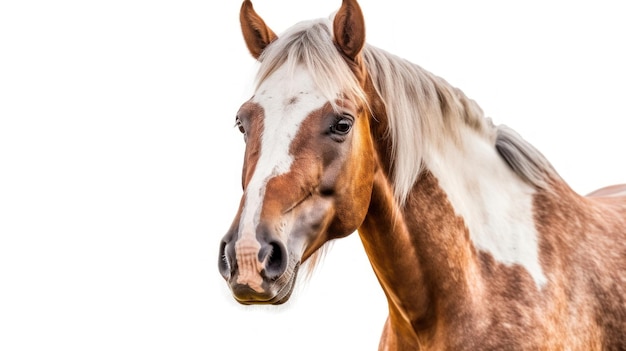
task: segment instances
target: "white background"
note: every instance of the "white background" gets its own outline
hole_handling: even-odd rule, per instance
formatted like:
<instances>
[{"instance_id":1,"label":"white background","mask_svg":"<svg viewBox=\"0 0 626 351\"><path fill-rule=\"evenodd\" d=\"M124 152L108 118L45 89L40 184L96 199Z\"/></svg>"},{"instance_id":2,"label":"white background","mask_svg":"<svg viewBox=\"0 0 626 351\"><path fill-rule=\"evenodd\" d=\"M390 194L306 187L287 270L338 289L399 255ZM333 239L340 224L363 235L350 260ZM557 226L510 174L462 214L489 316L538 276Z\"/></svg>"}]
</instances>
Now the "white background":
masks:
<instances>
[{"instance_id":1,"label":"white background","mask_svg":"<svg viewBox=\"0 0 626 351\"><path fill-rule=\"evenodd\" d=\"M19 1L0 3L0 350L375 350L386 315L386 303L355 234L336 243L308 283L301 284L291 302L281 307L243 307L235 303L217 271L217 247L238 207L243 140L233 123L236 110L250 95L256 65L244 47L238 24L239 1ZM370 42L421 65L464 90L498 123L508 124L541 150L576 191L584 193L608 184L626 182L624 151L626 28L623 6L618 1L527 1L517 4L499 1L362 1ZM255 8L278 34L299 20L328 16L340 6L340 0L256 0Z\"/></svg>"}]
</instances>

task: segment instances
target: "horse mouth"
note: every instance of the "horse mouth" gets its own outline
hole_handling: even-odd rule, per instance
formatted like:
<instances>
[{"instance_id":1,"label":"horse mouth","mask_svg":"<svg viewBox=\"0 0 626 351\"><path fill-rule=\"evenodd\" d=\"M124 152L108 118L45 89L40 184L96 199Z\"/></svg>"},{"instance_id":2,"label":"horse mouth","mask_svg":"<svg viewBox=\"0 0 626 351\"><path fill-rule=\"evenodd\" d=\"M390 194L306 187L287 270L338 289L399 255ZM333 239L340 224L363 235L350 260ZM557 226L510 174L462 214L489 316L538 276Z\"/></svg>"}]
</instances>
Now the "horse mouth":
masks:
<instances>
[{"instance_id":1,"label":"horse mouth","mask_svg":"<svg viewBox=\"0 0 626 351\"><path fill-rule=\"evenodd\" d=\"M294 289L300 264L299 262L296 262L292 265L293 269L288 269L283 275L275 280L262 284L265 285L267 284L271 287L278 287L277 292L273 294L269 293L258 293L248 286L238 284L231 287L235 300L242 305L280 305L286 303L289 299ZM270 288L269 291L275 290Z\"/></svg>"}]
</instances>

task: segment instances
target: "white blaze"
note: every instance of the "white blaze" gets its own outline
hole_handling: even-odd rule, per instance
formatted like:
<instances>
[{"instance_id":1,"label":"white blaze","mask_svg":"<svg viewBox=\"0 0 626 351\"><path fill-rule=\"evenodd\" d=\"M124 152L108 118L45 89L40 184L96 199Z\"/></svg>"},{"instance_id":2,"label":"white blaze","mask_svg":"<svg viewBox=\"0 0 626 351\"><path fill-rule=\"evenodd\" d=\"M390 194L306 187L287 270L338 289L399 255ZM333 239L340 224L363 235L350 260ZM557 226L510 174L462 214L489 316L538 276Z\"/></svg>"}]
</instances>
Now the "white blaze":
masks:
<instances>
[{"instance_id":1,"label":"white blaze","mask_svg":"<svg viewBox=\"0 0 626 351\"><path fill-rule=\"evenodd\" d=\"M245 200L240 223L240 235L238 242L245 238L256 240L256 228L258 224L267 182L272 178L289 172L294 157L289 153L290 145L297 134L301 124L312 111L320 108L327 102L315 85L309 73L301 67L296 68L294 72L290 72L284 65L260 85L252 101L259 104L264 109L263 133L261 140L261 149L254 173L246 189Z\"/></svg>"}]
</instances>

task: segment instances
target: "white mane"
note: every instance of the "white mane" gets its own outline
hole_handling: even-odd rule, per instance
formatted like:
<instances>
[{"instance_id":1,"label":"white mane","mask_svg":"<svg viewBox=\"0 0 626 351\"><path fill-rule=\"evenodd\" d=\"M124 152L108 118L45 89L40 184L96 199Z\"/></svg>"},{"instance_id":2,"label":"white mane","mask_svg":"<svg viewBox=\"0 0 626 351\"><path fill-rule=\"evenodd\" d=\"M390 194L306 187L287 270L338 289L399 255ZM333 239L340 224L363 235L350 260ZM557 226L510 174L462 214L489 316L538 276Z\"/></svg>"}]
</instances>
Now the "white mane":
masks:
<instances>
[{"instance_id":1,"label":"white mane","mask_svg":"<svg viewBox=\"0 0 626 351\"><path fill-rule=\"evenodd\" d=\"M458 142L460 137L458 125L462 123L470 127L491 141L504 160L524 181L538 188L545 188L551 177L557 176L550 164L536 149L507 127L496 127L486 118L478 105L444 80L403 59L367 44L362 53L367 70L379 95L385 103L389 126L388 135L391 140L392 180L395 197L400 204L404 202L423 168L424 155L432 148L444 142ZM333 43L331 19L319 19L299 23L289 29L267 47L260 58L261 64L257 79L259 85L282 65L287 65L293 69L299 65L304 65L329 102L334 105L338 90L351 100L368 102L366 96L354 75Z\"/></svg>"}]
</instances>

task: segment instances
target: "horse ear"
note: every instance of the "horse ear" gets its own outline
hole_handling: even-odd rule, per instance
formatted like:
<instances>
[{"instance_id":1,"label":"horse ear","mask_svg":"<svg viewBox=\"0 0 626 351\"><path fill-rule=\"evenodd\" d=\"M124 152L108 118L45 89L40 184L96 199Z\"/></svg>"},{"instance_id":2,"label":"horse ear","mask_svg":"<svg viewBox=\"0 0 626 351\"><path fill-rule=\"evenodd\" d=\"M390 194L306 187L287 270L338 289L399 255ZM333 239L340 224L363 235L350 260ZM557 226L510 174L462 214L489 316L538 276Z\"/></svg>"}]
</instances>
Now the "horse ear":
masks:
<instances>
[{"instance_id":1,"label":"horse ear","mask_svg":"<svg viewBox=\"0 0 626 351\"><path fill-rule=\"evenodd\" d=\"M277 38L276 34L268 27L260 16L256 13L250 0L245 0L242 5L240 12L240 21L244 39L250 52L255 59L258 59L265 48L273 41Z\"/></svg>"},{"instance_id":2,"label":"horse ear","mask_svg":"<svg viewBox=\"0 0 626 351\"><path fill-rule=\"evenodd\" d=\"M365 27L364 18L361 9L356 0L343 0L342 6L338 11L335 16L333 25L334 37L335 42L342 52L351 60L355 60L361 51L365 43Z\"/></svg>"}]
</instances>

